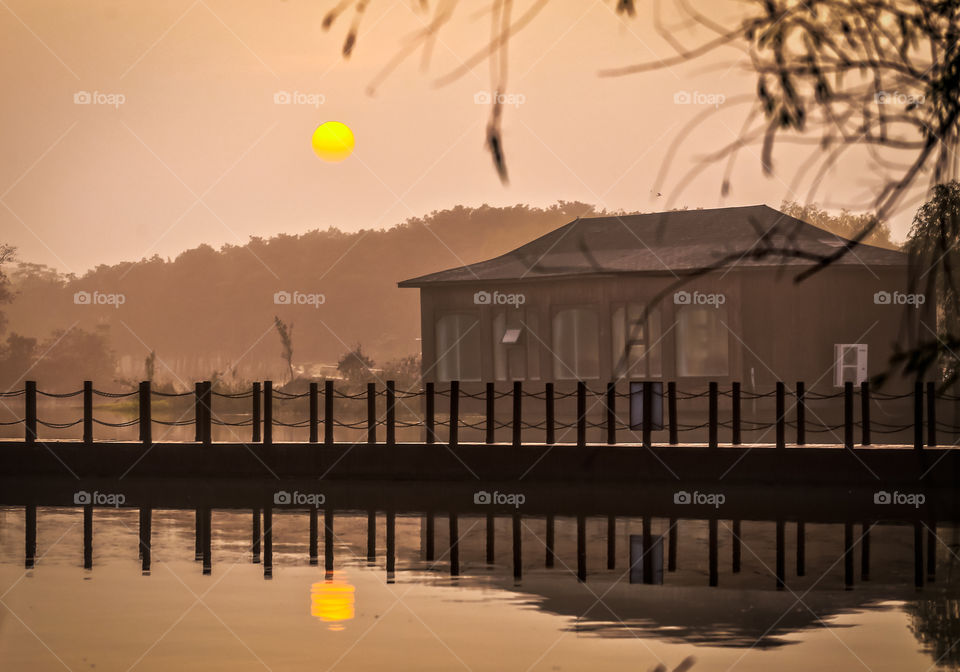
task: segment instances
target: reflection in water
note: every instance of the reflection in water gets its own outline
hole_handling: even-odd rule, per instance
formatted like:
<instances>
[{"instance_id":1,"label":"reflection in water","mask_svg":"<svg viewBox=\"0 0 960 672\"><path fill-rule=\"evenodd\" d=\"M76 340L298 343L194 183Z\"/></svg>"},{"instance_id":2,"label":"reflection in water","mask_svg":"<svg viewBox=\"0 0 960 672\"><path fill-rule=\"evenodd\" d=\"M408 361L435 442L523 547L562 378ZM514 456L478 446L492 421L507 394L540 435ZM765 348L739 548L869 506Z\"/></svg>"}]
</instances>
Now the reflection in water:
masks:
<instances>
[{"instance_id":1,"label":"reflection in water","mask_svg":"<svg viewBox=\"0 0 960 672\"><path fill-rule=\"evenodd\" d=\"M960 670L960 607L960 600L943 596L930 600L919 600L904 606L910 617L910 629L918 640L931 655L941 669Z\"/></svg>"},{"instance_id":2,"label":"reflection in water","mask_svg":"<svg viewBox=\"0 0 960 672\"><path fill-rule=\"evenodd\" d=\"M313 583L311 587L311 615L327 624L331 631L341 631L345 629L345 622L351 620L355 617L355 587L345 580L335 576L322 582Z\"/></svg>"}]
</instances>

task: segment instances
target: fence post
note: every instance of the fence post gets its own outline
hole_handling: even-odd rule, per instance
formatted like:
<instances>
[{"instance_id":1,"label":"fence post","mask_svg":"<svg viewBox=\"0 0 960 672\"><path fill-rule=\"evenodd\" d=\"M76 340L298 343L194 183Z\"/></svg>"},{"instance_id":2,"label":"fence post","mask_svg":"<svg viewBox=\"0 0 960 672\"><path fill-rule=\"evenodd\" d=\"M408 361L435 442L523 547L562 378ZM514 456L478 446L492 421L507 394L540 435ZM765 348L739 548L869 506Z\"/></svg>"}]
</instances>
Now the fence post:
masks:
<instances>
[{"instance_id":1,"label":"fence post","mask_svg":"<svg viewBox=\"0 0 960 672\"><path fill-rule=\"evenodd\" d=\"M31 443L35 442L38 436L37 431L37 394L36 381L25 381L25 439L27 443Z\"/></svg>"},{"instance_id":2,"label":"fence post","mask_svg":"<svg viewBox=\"0 0 960 672\"><path fill-rule=\"evenodd\" d=\"M431 444L436 443L435 418L435 384L432 382L427 382L425 392L425 417L426 443Z\"/></svg>"},{"instance_id":3,"label":"fence post","mask_svg":"<svg viewBox=\"0 0 960 672\"><path fill-rule=\"evenodd\" d=\"M83 443L93 443L93 390L92 381L84 381L83 386Z\"/></svg>"},{"instance_id":4,"label":"fence post","mask_svg":"<svg viewBox=\"0 0 960 672\"><path fill-rule=\"evenodd\" d=\"M549 382L545 384L545 426L546 434L545 443L551 445L555 443L555 425L554 402L554 383Z\"/></svg>"},{"instance_id":5,"label":"fence post","mask_svg":"<svg viewBox=\"0 0 960 672\"><path fill-rule=\"evenodd\" d=\"M732 432L731 445L741 445L741 382L733 382L732 385Z\"/></svg>"},{"instance_id":6,"label":"fence post","mask_svg":"<svg viewBox=\"0 0 960 672\"><path fill-rule=\"evenodd\" d=\"M776 446L779 450L785 448L785 384L781 381L776 382Z\"/></svg>"},{"instance_id":7,"label":"fence post","mask_svg":"<svg viewBox=\"0 0 960 672\"><path fill-rule=\"evenodd\" d=\"M272 427L273 407L272 380L266 380L263 384L263 444L272 444ZM264 518L264 525L266 528L266 518Z\"/></svg>"},{"instance_id":8,"label":"fence post","mask_svg":"<svg viewBox=\"0 0 960 672\"><path fill-rule=\"evenodd\" d=\"M870 388L868 380L861 383L861 445L866 446L871 445L870 420Z\"/></svg>"},{"instance_id":9,"label":"fence post","mask_svg":"<svg viewBox=\"0 0 960 672\"><path fill-rule=\"evenodd\" d=\"M487 382L485 388L485 443L490 444L495 443L495 387L493 382Z\"/></svg>"},{"instance_id":10,"label":"fence post","mask_svg":"<svg viewBox=\"0 0 960 672\"><path fill-rule=\"evenodd\" d=\"M376 443L376 386L374 382L368 382L366 388L367 422L367 441L370 445Z\"/></svg>"},{"instance_id":11,"label":"fence post","mask_svg":"<svg viewBox=\"0 0 960 672\"><path fill-rule=\"evenodd\" d=\"M331 446L334 442L334 381L327 379L324 383L324 443Z\"/></svg>"},{"instance_id":12,"label":"fence post","mask_svg":"<svg viewBox=\"0 0 960 672\"><path fill-rule=\"evenodd\" d=\"M319 388L317 382L311 382L309 385L309 443L317 443L319 440Z\"/></svg>"},{"instance_id":13,"label":"fence post","mask_svg":"<svg viewBox=\"0 0 960 672\"><path fill-rule=\"evenodd\" d=\"M796 395L797 399L796 406L796 420L797 424L796 431L796 441L797 445L805 445L805 383L798 381L796 384Z\"/></svg>"},{"instance_id":14,"label":"fence post","mask_svg":"<svg viewBox=\"0 0 960 672\"><path fill-rule=\"evenodd\" d=\"M257 443L261 442L261 386L260 382L254 382L252 386L252 442Z\"/></svg>"},{"instance_id":15,"label":"fence post","mask_svg":"<svg viewBox=\"0 0 960 672\"><path fill-rule=\"evenodd\" d=\"M389 379L386 383L386 440L387 444L392 445L396 443L396 394L395 381Z\"/></svg>"},{"instance_id":16,"label":"fence post","mask_svg":"<svg viewBox=\"0 0 960 672\"><path fill-rule=\"evenodd\" d=\"M708 443L710 448L716 448L718 445L718 383L714 381L709 382L708 403Z\"/></svg>"},{"instance_id":17,"label":"fence post","mask_svg":"<svg viewBox=\"0 0 960 672\"><path fill-rule=\"evenodd\" d=\"M643 416L642 421L642 437L643 445L649 449L652 445L652 386L652 381L643 381L642 386L642 412Z\"/></svg>"},{"instance_id":18,"label":"fence post","mask_svg":"<svg viewBox=\"0 0 960 672\"><path fill-rule=\"evenodd\" d=\"M450 386L450 394L449 433L449 446L456 446L458 443L459 410L459 381L451 381Z\"/></svg>"},{"instance_id":19,"label":"fence post","mask_svg":"<svg viewBox=\"0 0 960 672\"><path fill-rule=\"evenodd\" d=\"M151 404L150 391L151 385L149 381L142 381L139 385L139 437L141 442L149 445L152 441L152 431Z\"/></svg>"},{"instance_id":20,"label":"fence post","mask_svg":"<svg viewBox=\"0 0 960 672\"><path fill-rule=\"evenodd\" d=\"M512 438L514 447L519 447L522 442L522 381L514 381L513 386L513 415Z\"/></svg>"},{"instance_id":21,"label":"fence post","mask_svg":"<svg viewBox=\"0 0 960 672\"><path fill-rule=\"evenodd\" d=\"M668 383L668 403L669 425L669 441L670 445L678 445L678 439L677 408L677 391L675 382L672 381Z\"/></svg>"},{"instance_id":22,"label":"fence post","mask_svg":"<svg viewBox=\"0 0 960 672\"><path fill-rule=\"evenodd\" d=\"M608 382L606 393L606 407L607 415L606 419L607 429L607 441L608 445L616 445L616 416L615 412L616 394L616 382Z\"/></svg>"},{"instance_id":23,"label":"fence post","mask_svg":"<svg viewBox=\"0 0 960 672\"><path fill-rule=\"evenodd\" d=\"M202 419L203 413L202 408L203 386L203 382L196 382L195 385L194 395L195 413L195 442L199 443L203 440L202 429Z\"/></svg>"},{"instance_id":24,"label":"fence post","mask_svg":"<svg viewBox=\"0 0 960 672\"><path fill-rule=\"evenodd\" d=\"M929 380L926 385L927 399L927 432L928 436L927 445L934 448L937 444L936 427L936 396L935 383Z\"/></svg>"},{"instance_id":25,"label":"fence post","mask_svg":"<svg viewBox=\"0 0 960 672\"><path fill-rule=\"evenodd\" d=\"M208 380L204 382L203 403L203 442L209 445L212 441L212 382Z\"/></svg>"},{"instance_id":26,"label":"fence post","mask_svg":"<svg viewBox=\"0 0 960 672\"><path fill-rule=\"evenodd\" d=\"M922 451L924 442L923 429L923 383L919 381L915 382L914 397L914 448L918 451Z\"/></svg>"},{"instance_id":27,"label":"fence post","mask_svg":"<svg viewBox=\"0 0 960 672\"><path fill-rule=\"evenodd\" d=\"M577 420L577 445L581 447L586 446L586 386L584 382L578 381L576 390Z\"/></svg>"},{"instance_id":28,"label":"fence post","mask_svg":"<svg viewBox=\"0 0 960 672\"><path fill-rule=\"evenodd\" d=\"M853 395L853 382L847 381L844 385L844 425L845 429L844 436L844 444L846 449L852 449L854 445L854 427L853 410L854 406Z\"/></svg>"}]
</instances>

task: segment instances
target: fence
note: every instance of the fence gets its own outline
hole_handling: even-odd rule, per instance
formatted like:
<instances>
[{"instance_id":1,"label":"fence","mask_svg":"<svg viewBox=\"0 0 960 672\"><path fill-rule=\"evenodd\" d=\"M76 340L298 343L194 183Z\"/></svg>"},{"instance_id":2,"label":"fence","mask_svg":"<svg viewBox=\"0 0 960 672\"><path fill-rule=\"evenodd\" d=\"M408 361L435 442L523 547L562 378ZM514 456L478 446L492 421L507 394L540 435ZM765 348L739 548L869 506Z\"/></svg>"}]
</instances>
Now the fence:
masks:
<instances>
[{"instance_id":1,"label":"fence","mask_svg":"<svg viewBox=\"0 0 960 672\"><path fill-rule=\"evenodd\" d=\"M783 382L767 393L744 392L736 381L723 391L715 381L696 394L679 391L675 382L667 382L665 394L650 381L641 383L643 406L639 426L623 421L617 411L618 401L631 397L610 381L603 390L591 390L582 381L565 393L547 382L540 391L529 391L517 380L507 392L488 382L472 394L455 381L441 389L427 382L422 389L399 391L392 380L381 387L369 382L363 392L351 393L336 389L332 380L310 383L308 391L294 394L273 388L272 380L254 383L249 391L238 393L216 392L209 381L198 382L190 392L164 392L152 389L150 382L141 382L138 389L125 392L109 392L96 389L91 381L84 381L82 389L67 393L41 392L34 381L27 381L22 389L0 393L0 403L9 408L8 400L23 396L23 416L0 426L24 425L24 440L30 444L40 439L39 427L62 430L82 425L82 441L93 442L95 425L118 428L138 426L140 442L153 443L153 425L195 428L194 442L206 444L213 442L213 426L232 428L251 427L251 442L272 444L275 426L309 429L309 443L321 443L333 444L336 428L364 432L366 443L377 443L382 426L385 444L397 444L397 429L421 428L425 444L441 443L439 428L446 428L446 445L457 445L464 428L482 433L484 443L495 443L498 430L510 429L511 443L521 445L524 431L542 433L542 444L558 443L558 432L573 433L576 445L587 445L587 429L600 430L605 440L593 443L618 444L618 432L638 430L638 441L628 442L651 446L654 431L666 431L669 445L679 445L681 433L704 433L708 447L719 446L721 429L728 433L730 445L742 445L744 431L773 433L776 448L786 447L788 429L793 431L794 446L808 445L807 434L829 434L846 448L873 445L873 436L912 432L914 448L937 446L941 435L960 436L960 427L938 420L937 401L958 401L960 397L937 392L933 382L917 383L911 393L893 394L872 391L869 383L847 385L833 394L813 393L800 381L789 391ZM38 418L37 397L61 400L82 396L82 417L68 422L48 422ZM136 417L119 423L94 418L94 397L136 401ZM871 407L882 402L907 404L912 415L909 422L887 423L871 419ZM186 402L193 407L193 417L162 420L153 417L153 399ZM274 415L276 401L304 399L306 418L285 423ZM816 412L812 421L807 415L810 404L833 404L834 399L843 408L839 423L824 422ZM249 404L249 418L230 423L213 412L215 397L235 410L238 405ZM743 403L771 399L774 413L763 421L744 419ZM366 414L351 422L334 414L338 402L365 402ZM660 390L667 417L665 426L655 423L652 410L656 391ZM576 410L570 422L561 422L556 406L575 400ZM478 422L461 413L461 402L477 404L484 409ZM511 413L510 421L497 420L496 401L509 398ZM681 402L688 404L688 417L703 421L687 424L679 423ZM727 419L720 420L720 398L724 400ZM438 412L438 399L445 400L446 413ZM524 420L524 410L537 417L537 421ZM598 412L602 413L600 422L589 418ZM385 410L378 414L378 399ZM398 409L407 419L398 419Z\"/></svg>"}]
</instances>

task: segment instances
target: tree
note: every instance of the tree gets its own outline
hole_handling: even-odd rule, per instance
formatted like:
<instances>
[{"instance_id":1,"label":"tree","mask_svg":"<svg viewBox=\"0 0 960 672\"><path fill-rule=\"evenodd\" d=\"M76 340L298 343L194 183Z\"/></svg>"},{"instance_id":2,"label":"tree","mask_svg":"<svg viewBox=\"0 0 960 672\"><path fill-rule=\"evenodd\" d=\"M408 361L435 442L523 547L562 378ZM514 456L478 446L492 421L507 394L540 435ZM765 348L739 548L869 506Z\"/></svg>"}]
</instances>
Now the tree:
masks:
<instances>
[{"instance_id":1,"label":"tree","mask_svg":"<svg viewBox=\"0 0 960 672\"><path fill-rule=\"evenodd\" d=\"M288 368L288 382L292 382L294 376L292 363L293 353L293 343L292 338L293 328L293 324L287 325L276 315L274 319L274 324L282 343L282 352L281 357L286 361Z\"/></svg>"},{"instance_id":2,"label":"tree","mask_svg":"<svg viewBox=\"0 0 960 672\"><path fill-rule=\"evenodd\" d=\"M10 245L4 244L0 244L0 305L10 303L13 299L13 293L10 280L3 267L14 259L16 249ZM6 328L7 320L6 316L0 311L0 334L3 334Z\"/></svg>"},{"instance_id":3,"label":"tree","mask_svg":"<svg viewBox=\"0 0 960 672\"><path fill-rule=\"evenodd\" d=\"M341 376L348 380L362 380L370 376L371 370L374 366L374 362L370 357L363 353L362 346L358 343L353 349L341 356L338 362L337 369Z\"/></svg>"},{"instance_id":4,"label":"tree","mask_svg":"<svg viewBox=\"0 0 960 672\"><path fill-rule=\"evenodd\" d=\"M151 351L149 355L145 359L145 380L150 381L154 380L155 375L156 351Z\"/></svg>"},{"instance_id":5,"label":"tree","mask_svg":"<svg viewBox=\"0 0 960 672\"><path fill-rule=\"evenodd\" d=\"M786 214L806 222L844 238L853 239L866 228L870 228L870 233L863 239L863 243L890 249L899 249L898 245L891 240L889 227L885 223L875 222L872 215L863 213L857 214L844 210L835 215L831 214L814 204L804 206L792 201L784 201L779 209Z\"/></svg>"}]
</instances>

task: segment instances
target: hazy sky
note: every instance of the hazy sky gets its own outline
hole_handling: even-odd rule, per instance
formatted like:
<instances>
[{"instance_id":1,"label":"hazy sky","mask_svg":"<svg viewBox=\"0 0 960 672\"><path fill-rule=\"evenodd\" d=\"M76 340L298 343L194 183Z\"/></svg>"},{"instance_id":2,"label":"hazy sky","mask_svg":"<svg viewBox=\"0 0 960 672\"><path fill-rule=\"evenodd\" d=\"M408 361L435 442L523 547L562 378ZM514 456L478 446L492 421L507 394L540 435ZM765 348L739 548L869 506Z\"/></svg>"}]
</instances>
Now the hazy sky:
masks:
<instances>
[{"instance_id":1,"label":"hazy sky","mask_svg":"<svg viewBox=\"0 0 960 672\"><path fill-rule=\"evenodd\" d=\"M741 52L727 48L720 58L630 77L602 78L598 70L672 54L653 28L653 4L640 3L633 19L616 16L612 1L554 0L510 43L508 89L522 103L507 109L503 127L511 184L501 186L483 144L489 107L474 102L476 93L491 90L490 64L481 61L453 83L438 88L436 79L467 61L489 40L489 2L461 0L452 21L439 32L427 70L418 53L399 67L371 97L366 90L376 74L428 21L417 0L371 0L353 56L344 62L340 50L353 11L349 11L326 33L320 22L335 0L160 0L146 4L105 0L3 0L0 4L0 73L5 84L0 106L3 159L0 169L0 240L18 246L20 258L79 273L97 264L176 254L199 244L242 244L250 237L336 226L346 230L389 226L415 215L458 204L547 204L560 200L580 200L611 208L649 211L673 206L708 207L806 199L806 189L790 190L790 156L784 155L775 178L762 177L756 149L744 154L729 197L720 199L720 169L707 171L678 195L678 182L696 158L735 139L747 109L732 102L755 91L755 81ZM309 140L315 127L328 119L350 124L358 141L354 155L341 164L325 164L312 153ZM683 125L708 108L718 93L727 99L680 150L659 198L653 190L658 171ZM865 172L841 170L828 181L818 200L829 205L864 196ZM716 19L730 24L743 3L698 3ZM709 35L680 27L674 37L691 45ZM302 104L275 104L277 92L300 92ZM677 92L699 93L700 104L675 104ZM74 104L76 93L96 93L93 104ZM894 221L894 235L902 238L908 218ZM533 3L517 0L517 17ZM664 2L666 20L674 11Z\"/></svg>"}]
</instances>

